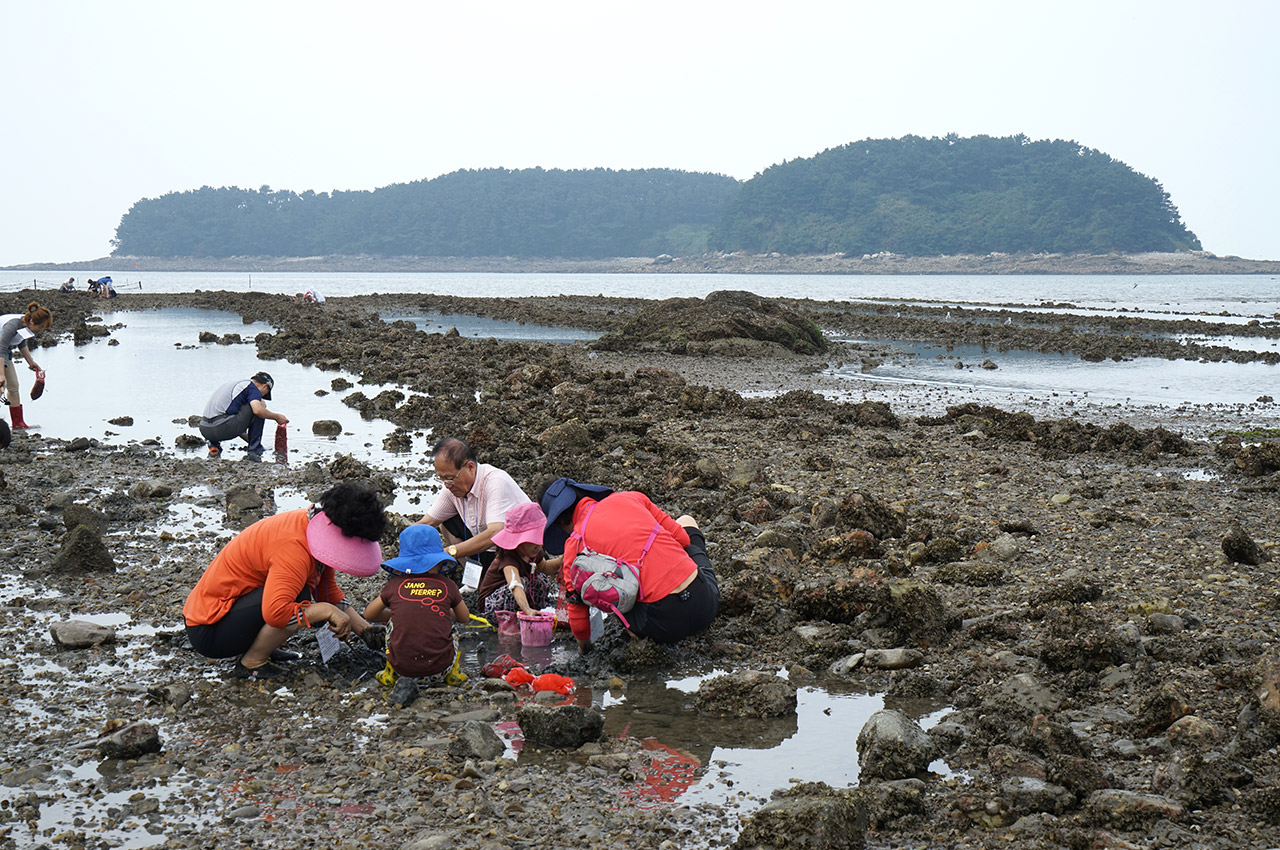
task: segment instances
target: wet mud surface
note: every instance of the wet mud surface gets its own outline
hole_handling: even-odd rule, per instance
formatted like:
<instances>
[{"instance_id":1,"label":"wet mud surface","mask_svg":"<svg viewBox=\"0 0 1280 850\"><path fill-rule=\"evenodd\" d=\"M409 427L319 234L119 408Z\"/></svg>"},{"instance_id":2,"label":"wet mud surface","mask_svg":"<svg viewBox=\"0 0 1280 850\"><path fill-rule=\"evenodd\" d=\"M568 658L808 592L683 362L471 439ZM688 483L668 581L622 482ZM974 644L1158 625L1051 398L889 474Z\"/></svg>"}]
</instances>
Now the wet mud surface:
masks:
<instances>
[{"instance_id":1,"label":"wet mud surface","mask_svg":"<svg viewBox=\"0 0 1280 850\"><path fill-rule=\"evenodd\" d=\"M429 689L403 708L371 676L382 665L364 646L348 646L322 665L314 641L294 640L305 655L282 685L231 681L227 665L194 655L179 630L182 600L219 547L287 490L316 495L341 478L367 479L389 494L418 462L376 469L342 456L306 464L250 464L176 456L172 446L51 440L23 433L0 456L0 550L6 563L0 631L11 649L0 666L7 748L0 760L0 846L292 847L319 840L350 847L594 847L803 846L807 847L1280 847L1280 657L1275 646L1280 610L1275 584L1280 453L1271 436L1218 434L1247 428L1252 411L1202 411L1181 420L1155 408L1047 418L988 406L833 400L825 371L833 361L877 353L837 343L819 354L791 345L810 325L889 338L967 339L1090 356L1131 357L1168 330L1157 322L1082 326L1079 319L874 310L838 304L779 303L766 310L744 295L721 297L719 335L703 334L706 304L598 298L472 300L422 296L334 298L323 309L264 294L131 296L129 310L193 305L240 312L275 328L255 341L261 356L341 370L401 389L365 396L359 384L341 390L348 405L410 433L456 434L534 493L543 478L559 475L646 492L668 512L698 517L722 582L722 614L708 633L669 649L609 634L591 657L555 656L544 667L580 683L567 702L589 708L597 694L704 671L784 671L792 686L854 687L953 708L919 746L948 765L946 776L890 758L852 788L828 788L781 775L767 813L752 799L692 806L638 789L672 786L713 767L685 753L655 760L654 738L615 733L565 752L521 743L517 712L535 698L471 669L465 686ZM481 315L606 332L596 344L568 346L429 335L370 311L474 312ZM774 729L754 687L715 704L740 729ZM92 329L90 303L40 294L59 318L59 346ZM105 621L113 638L77 649L55 642L50 626L84 618ZM143 721L159 732L159 753L102 743L121 724ZM348 595L367 601L379 586L347 579ZM736 744L708 712L707 738ZM174 514L195 517L172 531Z\"/></svg>"}]
</instances>

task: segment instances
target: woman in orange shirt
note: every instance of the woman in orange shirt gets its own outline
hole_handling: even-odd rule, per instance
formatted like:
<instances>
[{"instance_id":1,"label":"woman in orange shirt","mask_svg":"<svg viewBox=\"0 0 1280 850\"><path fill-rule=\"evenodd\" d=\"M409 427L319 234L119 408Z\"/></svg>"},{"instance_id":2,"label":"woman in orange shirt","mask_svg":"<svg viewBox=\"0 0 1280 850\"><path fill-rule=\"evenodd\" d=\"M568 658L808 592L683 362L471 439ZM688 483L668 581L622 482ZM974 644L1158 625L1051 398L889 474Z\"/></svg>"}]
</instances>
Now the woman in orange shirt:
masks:
<instances>
[{"instance_id":1,"label":"woman in orange shirt","mask_svg":"<svg viewBox=\"0 0 1280 850\"><path fill-rule=\"evenodd\" d=\"M369 623L347 603L335 580L335 569L356 576L374 576L382 562L379 540L386 526L386 517L375 493L350 483L332 487L311 510L292 511L259 520L236 536L216 556L188 596L183 611L189 639L195 651L213 659L239 656L232 674L238 678L270 679L287 671L271 662L292 656L279 649L298 628L326 623L339 638L363 633Z\"/></svg>"}]
</instances>

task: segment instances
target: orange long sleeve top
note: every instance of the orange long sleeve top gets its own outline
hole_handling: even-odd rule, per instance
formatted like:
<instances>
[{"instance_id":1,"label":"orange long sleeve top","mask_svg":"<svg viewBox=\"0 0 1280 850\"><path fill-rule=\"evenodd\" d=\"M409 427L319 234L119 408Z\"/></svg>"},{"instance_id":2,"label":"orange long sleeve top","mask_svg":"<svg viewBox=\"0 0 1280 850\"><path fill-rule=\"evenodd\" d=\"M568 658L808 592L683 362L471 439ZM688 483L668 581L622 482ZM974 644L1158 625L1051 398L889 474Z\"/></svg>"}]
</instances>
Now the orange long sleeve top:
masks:
<instances>
[{"instance_id":1,"label":"orange long sleeve top","mask_svg":"<svg viewBox=\"0 0 1280 850\"><path fill-rule=\"evenodd\" d=\"M316 600L336 603L343 600L344 595L336 583L333 569L326 566L321 569L307 547L306 530L309 519L306 510L297 510L265 518L251 525L231 540L215 557L190 593L184 605L183 614L187 625L206 625L219 622L238 598L258 588L263 588L262 612L264 621L273 627L284 628L294 621L303 622L302 612L307 604L295 601L303 589L308 587Z\"/></svg>"}]
</instances>

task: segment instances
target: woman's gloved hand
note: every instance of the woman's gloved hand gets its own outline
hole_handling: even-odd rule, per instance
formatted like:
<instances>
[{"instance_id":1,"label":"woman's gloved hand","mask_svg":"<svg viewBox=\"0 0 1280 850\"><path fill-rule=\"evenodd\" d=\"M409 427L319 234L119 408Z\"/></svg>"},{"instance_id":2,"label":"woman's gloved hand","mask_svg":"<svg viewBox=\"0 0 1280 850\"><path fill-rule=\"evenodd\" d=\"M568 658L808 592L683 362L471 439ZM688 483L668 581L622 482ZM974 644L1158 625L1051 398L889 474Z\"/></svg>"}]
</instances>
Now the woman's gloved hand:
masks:
<instances>
[{"instance_id":1,"label":"woman's gloved hand","mask_svg":"<svg viewBox=\"0 0 1280 850\"><path fill-rule=\"evenodd\" d=\"M381 652L385 651L386 643L386 630L384 625L380 624L370 624L362 633L361 637L367 647L372 650L377 652Z\"/></svg>"}]
</instances>

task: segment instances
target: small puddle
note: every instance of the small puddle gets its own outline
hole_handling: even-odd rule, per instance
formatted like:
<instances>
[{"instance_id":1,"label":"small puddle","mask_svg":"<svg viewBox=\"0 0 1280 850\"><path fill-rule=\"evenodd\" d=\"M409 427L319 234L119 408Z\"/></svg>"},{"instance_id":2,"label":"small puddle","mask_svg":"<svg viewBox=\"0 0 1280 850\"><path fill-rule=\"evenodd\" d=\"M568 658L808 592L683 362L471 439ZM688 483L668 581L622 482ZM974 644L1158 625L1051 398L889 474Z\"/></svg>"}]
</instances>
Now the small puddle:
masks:
<instances>
[{"instance_id":1,"label":"small puddle","mask_svg":"<svg viewBox=\"0 0 1280 850\"><path fill-rule=\"evenodd\" d=\"M635 788L625 789L622 795L642 807L668 803L725 805L748 798L764 804L772 792L794 782L820 780L838 789L857 784L859 772L856 738L871 715L887 706L882 694L832 691L808 686L797 689L797 708L794 716L745 722L740 718L706 718L693 711L693 697L702 682L725 671L663 684L631 686L619 697L605 696L606 734L642 738L652 757L649 771ZM926 728L936 724L950 707L934 702L894 705ZM942 776L950 775L950 769L939 759L930 769Z\"/></svg>"},{"instance_id":2,"label":"small puddle","mask_svg":"<svg viewBox=\"0 0 1280 850\"><path fill-rule=\"evenodd\" d=\"M48 767L46 781L24 789L0 787L0 800L14 807L33 789L43 798L38 817L20 826L15 824L9 837L18 847L82 846L85 833L91 828L96 846L118 848L146 848L165 844L172 830L163 813L171 799L188 794L192 778L178 773L139 792L135 777L115 772L115 762L90 758L82 762L66 761ZM187 828L211 822L215 818L207 817L184 823ZM54 785L64 792L49 798L45 797ZM112 790L117 781L125 786L120 790Z\"/></svg>"},{"instance_id":3,"label":"small puddle","mask_svg":"<svg viewBox=\"0 0 1280 850\"><path fill-rule=\"evenodd\" d=\"M197 534L211 527L217 529L223 527L225 516L225 492L216 492L206 485L196 485L183 488L169 505L167 514L160 522L157 528L159 534L167 534L177 539L183 539Z\"/></svg>"}]
</instances>

